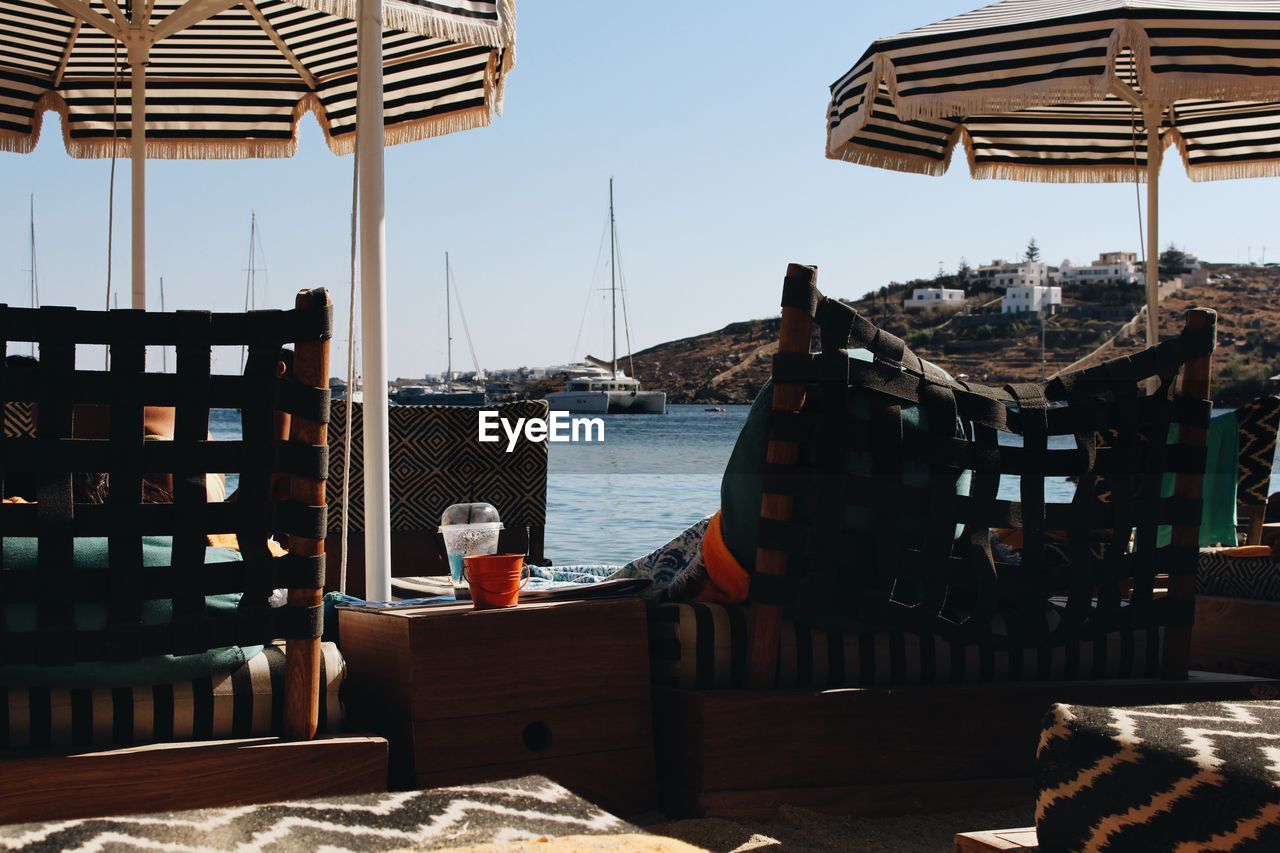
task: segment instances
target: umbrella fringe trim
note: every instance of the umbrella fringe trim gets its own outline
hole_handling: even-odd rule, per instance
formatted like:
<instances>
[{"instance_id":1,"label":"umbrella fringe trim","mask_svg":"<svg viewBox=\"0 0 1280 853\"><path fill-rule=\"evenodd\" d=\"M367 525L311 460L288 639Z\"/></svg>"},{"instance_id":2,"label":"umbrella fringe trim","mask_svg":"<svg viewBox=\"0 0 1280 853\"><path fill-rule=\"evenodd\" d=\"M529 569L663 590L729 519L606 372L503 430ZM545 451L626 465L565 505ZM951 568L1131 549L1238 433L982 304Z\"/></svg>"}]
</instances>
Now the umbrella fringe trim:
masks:
<instances>
[{"instance_id":1,"label":"umbrella fringe trim","mask_svg":"<svg viewBox=\"0 0 1280 853\"><path fill-rule=\"evenodd\" d=\"M384 131L384 144L388 147L450 134L455 132L483 127L490 124L492 116L490 108L481 106L441 116L429 117L388 127ZM326 133L326 141L334 154L345 155L353 153L355 149L355 133L353 130L330 138Z\"/></svg>"},{"instance_id":2,"label":"umbrella fringe trim","mask_svg":"<svg viewBox=\"0 0 1280 853\"><path fill-rule=\"evenodd\" d=\"M971 176L975 179L987 179L1045 183L1132 183L1135 179L1134 169L1130 166L1100 166L1076 165L1048 166L1024 164L989 163L985 164L971 164ZM1145 169L1140 169L1138 179L1141 183L1146 181Z\"/></svg>"},{"instance_id":3,"label":"umbrella fringe trim","mask_svg":"<svg viewBox=\"0 0 1280 853\"><path fill-rule=\"evenodd\" d=\"M355 146L355 129L334 136L330 133L328 117L319 97L309 93L295 104L290 139L172 139L149 137L146 144L146 157L153 160L216 159L268 159L293 157L297 149L298 123L306 112L314 112L330 151L340 155L353 153ZM65 101L55 93L47 92L36 102L30 135L0 130L0 152L32 153L39 142L45 111L58 112L62 118L63 142L68 155L77 159L108 158L114 146L117 158L128 159L131 154L131 139L126 131L116 138L73 138L70 134ZM385 146L392 146L489 125L495 109L485 105L385 127ZM486 80L486 98L499 89L490 73Z\"/></svg>"},{"instance_id":4,"label":"umbrella fringe trim","mask_svg":"<svg viewBox=\"0 0 1280 853\"><path fill-rule=\"evenodd\" d=\"M847 144L827 153L828 159L839 160L860 165L878 167L896 171L937 177L943 175L947 170L950 158L940 161L907 155L887 154L854 144Z\"/></svg>"},{"instance_id":5,"label":"umbrella fringe trim","mask_svg":"<svg viewBox=\"0 0 1280 853\"><path fill-rule=\"evenodd\" d=\"M466 44L480 45L511 50L515 44L515 0L498 0L498 23L471 20L455 15L399 2L386 3L383 7L383 27ZM358 3L354 0L292 0L299 6L355 21L358 15Z\"/></svg>"},{"instance_id":6,"label":"umbrella fringe trim","mask_svg":"<svg viewBox=\"0 0 1280 853\"><path fill-rule=\"evenodd\" d=\"M0 131L0 152L25 154L33 152L37 143L39 133L38 128L31 134L21 134L10 131Z\"/></svg>"},{"instance_id":7,"label":"umbrella fringe trim","mask_svg":"<svg viewBox=\"0 0 1280 853\"><path fill-rule=\"evenodd\" d=\"M1260 161L1220 164L1209 164L1191 167L1187 171L1188 176L1192 181L1199 182L1222 180L1263 178L1280 176L1280 159Z\"/></svg>"},{"instance_id":8,"label":"umbrella fringe trim","mask_svg":"<svg viewBox=\"0 0 1280 853\"><path fill-rule=\"evenodd\" d=\"M221 139L148 139L146 146L146 156L148 160L223 159L263 159L292 157L296 152L296 140L244 140L236 141ZM77 159L107 158L111 156L113 144L111 139L68 140L66 147L70 156ZM131 152L128 136L114 141L117 158L127 160Z\"/></svg>"}]
</instances>

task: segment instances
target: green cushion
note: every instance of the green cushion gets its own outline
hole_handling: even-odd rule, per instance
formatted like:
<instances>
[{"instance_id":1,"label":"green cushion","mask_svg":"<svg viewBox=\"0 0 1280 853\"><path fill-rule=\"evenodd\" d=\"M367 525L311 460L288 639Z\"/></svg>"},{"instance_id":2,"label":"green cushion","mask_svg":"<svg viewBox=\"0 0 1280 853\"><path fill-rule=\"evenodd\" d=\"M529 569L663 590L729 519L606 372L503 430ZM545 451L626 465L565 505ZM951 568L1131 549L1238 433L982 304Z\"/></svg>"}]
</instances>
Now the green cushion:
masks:
<instances>
[{"instance_id":1,"label":"green cushion","mask_svg":"<svg viewBox=\"0 0 1280 853\"><path fill-rule=\"evenodd\" d=\"M756 398L733 450L722 481L721 498L723 533L727 545L740 565L754 568L759 517L763 490L761 473L765 460L770 428L769 422L772 399L772 382L767 382ZM917 405L902 405L901 412L904 434L929 430L925 412ZM870 470L870 452L851 452L845 457L849 473L869 474ZM925 486L929 481L928 467L907 465L903 473L904 481L910 485ZM866 402L855 390L850 396L850 419L866 421L869 416ZM853 528L863 528L873 523L869 516L856 507L850 507L845 521ZM970 472L963 472L957 484L957 494L968 495ZM850 359L872 362L872 356L867 350L856 349L849 352ZM957 435L963 435L963 426L957 424ZM962 528L957 526L956 537Z\"/></svg>"},{"instance_id":2,"label":"green cushion","mask_svg":"<svg viewBox=\"0 0 1280 853\"><path fill-rule=\"evenodd\" d=\"M721 488L722 527L725 543L740 566L751 569L755 566L759 520L763 490L762 470L765 463L770 426L772 382L766 384L754 402L727 465ZM828 627L833 630L853 630L860 627L842 615L848 604L829 595L829 591L810 581L801 601L787 610L792 617L807 624ZM848 530L867 533L868 551L863 555L855 555L857 559L873 558L875 519L867 508L849 505L844 510L843 527ZM926 432L929 428L925 412L920 406L904 404L900 408L903 434ZM905 541L919 541L926 513L906 509L900 515L900 537ZM846 472L868 476L872 469L871 449L848 450L844 455ZM927 463L907 460L903 470L903 483L923 488L931 482ZM866 393L851 388L847 414L849 421L867 421L871 415ZM795 503L796 518L803 519L814 510L813 500L799 495ZM969 494L971 472L960 473L956 486L956 494ZM849 352L849 358L869 362L873 359L868 350L856 349ZM956 436L965 436L965 425L958 421ZM954 534L957 538L962 534L963 526L957 523Z\"/></svg>"},{"instance_id":3,"label":"green cushion","mask_svg":"<svg viewBox=\"0 0 1280 853\"><path fill-rule=\"evenodd\" d=\"M126 687L189 681L235 670L261 651L261 646L216 648L202 654L179 656L168 655L145 658L130 662L90 662L54 667L31 665L0 665L0 685L76 688ZM37 539L25 538L4 538L2 559L5 570L37 571ZM108 569L107 538L94 537L74 539L74 564L77 569ZM37 629L37 606L33 604L4 604L4 630L20 634ZM99 630L107 626L106 606L96 603L73 603L69 601L76 630ZM171 537L144 537L143 542L143 564L149 567L170 565ZM142 610L142 624L163 624L172 618L172 606L169 600L145 601ZM215 619L220 614L233 619L240 594L206 596L206 607ZM205 555L205 564L240 561L242 556L235 549L208 548Z\"/></svg>"}]
</instances>

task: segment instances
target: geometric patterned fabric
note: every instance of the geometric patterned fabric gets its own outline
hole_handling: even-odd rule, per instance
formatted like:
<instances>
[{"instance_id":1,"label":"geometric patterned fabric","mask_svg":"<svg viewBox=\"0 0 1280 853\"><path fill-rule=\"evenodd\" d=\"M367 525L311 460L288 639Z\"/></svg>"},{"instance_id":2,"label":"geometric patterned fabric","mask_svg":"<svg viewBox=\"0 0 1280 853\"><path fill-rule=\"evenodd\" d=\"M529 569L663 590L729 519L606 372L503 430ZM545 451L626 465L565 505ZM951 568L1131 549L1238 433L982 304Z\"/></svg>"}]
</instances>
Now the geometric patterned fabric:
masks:
<instances>
[{"instance_id":1,"label":"geometric patterned fabric","mask_svg":"<svg viewBox=\"0 0 1280 853\"><path fill-rule=\"evenodd\" d=\"M1280 562L1271 557L1256 557L1230 556L1221 549L1206 548L1200 551L1196 579L1196 594L1232 597L1260 601L1280 601Z\"/></svg>"},{"instance_id":2,"label":"geometric patterned fabric","mask_svg":"<svg viewBox=\"0 0 1280 853\"><path fill-rule=\"evenodd\" d=\"M1239 432L1239 476L1238 501L1254 504L1264 504L1268 501L1271 475L1276 453L1277 429L1280 425L1280 395L1268 395L1256 399L1236 410Z\"/></svg>"},{"instance_id":3,"label":"geometric patterned fabric","mask_svg":"<svg viewBox=\"0 0 1280 853\"><path fill-rule=\"evenodd\" d=\"M1055 705L1045 719L1038 752L1037 831L1040 851L1146 851L1167 850L1274 851L1280 848L1280 700L1113 708Z\"/></svg>"},{"instance_id":4,"label":"geometric patterned fabric","mask_svg":"<svg viewBox=\"0 0 1280 853\"><path fill-rule=\"evenodd\" d=\"M274 736L283 734L285 655L283 644L272 644L250 658L236 670L186 682L110 688L0 687L0 749L34 749L122 745L158 742ZM321 643L321 695L318 732L338 731L343 717L339 694L347 668L334 643Z\"/></svg>"},{"instance_id":5,"label":"geometric patterned fabric","mask_svg":"<svg viewBox=\"0 0 1280 853\"><path fill-rule=\"evenodd\" d=\"M512 452L507 454L507 437L492 443L478 442L478 408L457 406L392 406L389 410L391 521L392 531L436 531L443 511L453 503L481 501L495 505L506 528L545 527L548 449L547 443L525 440L523 430ZM329 455L328 532L340 532L347 401L333 401L329 423ZM364 530L362 403L352 409L352 429L350 497L350 526L353 531ZM487 408L513 424L519 418L546 418L549 405L543 400L524 400Z\"/></svg>"},{"instance_id":6,"label":"geometric patterned fabric","mask_svg":"<svg viewBox=\"0 0 1280 853\"><path fill-rule=\"evenodd\" d=\"M523 839L532 848L569 849L546 841L559 836L614 835L638 832L634 827L543 777L530 777L426 790L326 797L320 799L132 816L121 816L0 826L0 846L7 850L130 849L212 851L277 850L381 851L388 850L459 848L507 849L509 843ZM604 850L584 841L572 849ZM627 849L666 850L655 845Z\"/></svg>"}]
</instances>

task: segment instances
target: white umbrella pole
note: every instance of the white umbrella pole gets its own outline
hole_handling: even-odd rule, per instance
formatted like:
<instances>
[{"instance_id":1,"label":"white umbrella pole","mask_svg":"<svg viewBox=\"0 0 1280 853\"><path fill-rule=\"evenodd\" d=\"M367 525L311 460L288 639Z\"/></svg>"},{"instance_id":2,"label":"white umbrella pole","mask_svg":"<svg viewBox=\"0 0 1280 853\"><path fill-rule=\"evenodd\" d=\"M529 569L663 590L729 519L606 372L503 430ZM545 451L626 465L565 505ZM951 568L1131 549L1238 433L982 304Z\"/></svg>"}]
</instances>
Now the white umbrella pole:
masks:
<instances>
[{"instance_id":1,"label":"white umbrella pole","mask_svg":"<svg viewBox=\"0 0 1280 853\"><path fill-rule=\"evenodd\" d=\"M1145 120L1147 127L1147 231L1146 294L1147 309L1146 324L1146 342L1148 347L1158 344L1158 331L1159 295L1158 291L1159 273L1158 261L1159 255L1159 199L1158 184L1162 155L1159 134L1162 111L1157 107L1146 111Z\"/></svg>"},{"instance_id":2,"label":"white umbrella pole","mask_svg":"<svg viewBox=\"0 0 1280 853\"><path fill-rule=\"evenodd\" d=\"M390 505L386 327L384 185L383 0L363 0L358 6L357 152L359 175L359 203L362 336L364 389L363 426L365 525L365 599L381 601L390 600Z\"/></svg>"},{"instance_id":3,"label":"white umbrella pole","mask_svg":"<svg viewBox=\"0 0 1280 853\"><path fill-rule=\"evenodd\" d=\"M140 30L133 30L127 44L131 86L130 115L132 214L131 231L132 303L133 309L145 309L146 243L146 65L149 59L149 47Z\"/></svg>"}]
</instances>

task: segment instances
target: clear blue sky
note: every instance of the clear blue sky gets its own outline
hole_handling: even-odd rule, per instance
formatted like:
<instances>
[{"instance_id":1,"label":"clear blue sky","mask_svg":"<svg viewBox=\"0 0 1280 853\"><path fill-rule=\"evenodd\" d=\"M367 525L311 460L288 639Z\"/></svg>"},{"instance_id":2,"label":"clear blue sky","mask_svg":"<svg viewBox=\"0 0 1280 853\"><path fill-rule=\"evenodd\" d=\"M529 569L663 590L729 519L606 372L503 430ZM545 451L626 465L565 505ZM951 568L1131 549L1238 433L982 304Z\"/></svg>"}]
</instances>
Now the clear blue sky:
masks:
<instances>
[{"instance_id":1,"label":"clear blue sky","mask_svg":"<svg viewBox=\"0 0 1280 853\"><path fill-rule=\"evenodd\" d=\"M851 298L890 281L932 275L939 267L1013 256L1035 236L1047 260L1087 261L1103 250L1138 250L1133 185L1053 185L971 180L961 156L943 179L888 172L824 160L824 117L829 85L875 39L972 8L965 0L924 0L910 3L812 2L802 6L757 2L675 4L525 0L519 6L518 64L508 81L505 112L491 127L388 149L389 364L394 377L444 368L443 254L450 251L479 359L487 367L549 364L608 349L596 314L576 352L572 351L590 288L607 204L607 179L614 175L635 348L718 328L728 322L775 314L786 262L817 263L824 291ZM331 288L345 329L351 158L332 156L308 116L297 158L255 161L152 161L149 167L149 289L164 275L169 308L234 309L242 305L250 209L258 211L273 305L286 305L299 287ZM51 113L34 155L0 154L0 300L27 303L27 202L35 192L43 302L100 308L105 285L108 160L71 160L62 147L58 119ZM1276 179L1191 184L1174 156L1162 179L1162 246L1174 241L1207 260L1240 261L1269 243L1268 258L1280 259ZM129 166L121 161L117 171L115 279L125 303L129 277ZM455 366L469 364L461 334L456 333ZM345 330L335 346L335 373L345 360Z\"/></svg>"}]
</instances>

